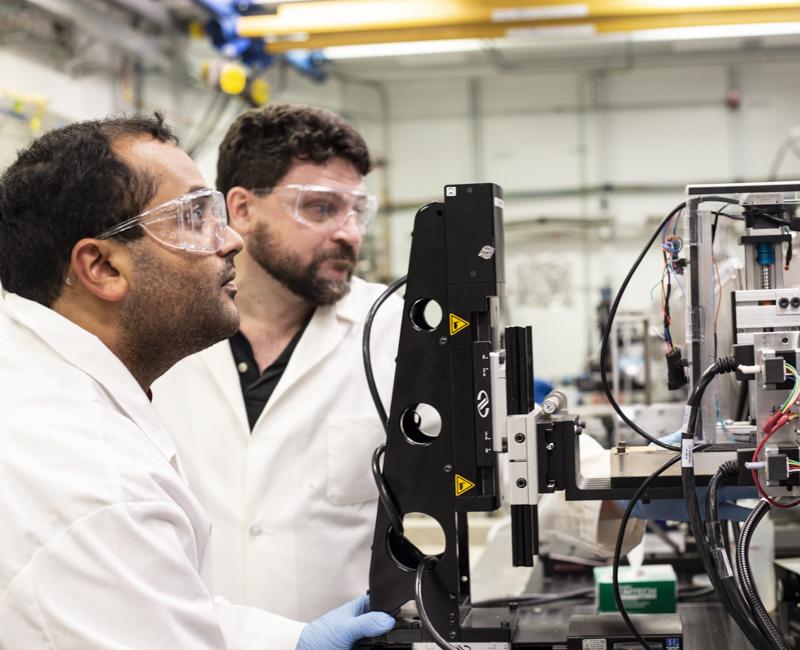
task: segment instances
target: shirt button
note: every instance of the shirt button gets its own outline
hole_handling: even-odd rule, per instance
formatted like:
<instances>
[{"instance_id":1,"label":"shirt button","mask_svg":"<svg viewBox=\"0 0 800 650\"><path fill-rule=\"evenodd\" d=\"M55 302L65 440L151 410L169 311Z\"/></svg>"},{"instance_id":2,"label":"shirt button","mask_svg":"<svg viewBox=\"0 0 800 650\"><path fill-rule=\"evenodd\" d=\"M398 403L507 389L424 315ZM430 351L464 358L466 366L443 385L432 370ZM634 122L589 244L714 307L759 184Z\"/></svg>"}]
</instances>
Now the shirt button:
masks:
<instances>
[{"instance_id":1,"label":"shirt button","mask_svg":"<svg viewBox=\"0 0 800 650\"><path fill-rule=\"evenodd\" d=\"M247 372L248 368L248 364L244 362L240 362L237 367L239 372L243 374L243 373Z\"/></svg>"},{"instance_id":2,"label":"shirt button","mask_svg":"<svg viewBox=\"0 0 800 650\"><path fill-rule=\"evenodd\" d=\"M249 530L251 537L256 537L260 536L264 533L263 528L259 525L255 524L257 525L252 525Z\"/></svg>"}]
</instances>

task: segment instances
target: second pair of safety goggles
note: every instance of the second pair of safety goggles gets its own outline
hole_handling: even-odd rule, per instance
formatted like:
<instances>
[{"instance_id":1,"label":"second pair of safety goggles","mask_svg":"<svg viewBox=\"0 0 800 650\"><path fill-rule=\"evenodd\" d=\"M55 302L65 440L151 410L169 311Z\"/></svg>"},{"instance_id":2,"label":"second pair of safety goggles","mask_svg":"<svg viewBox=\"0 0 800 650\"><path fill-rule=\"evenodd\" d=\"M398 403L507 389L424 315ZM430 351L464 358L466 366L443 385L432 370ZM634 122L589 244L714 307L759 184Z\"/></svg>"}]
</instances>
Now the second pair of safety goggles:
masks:
<instances>
[{"instance_id":1,"label":"second pair of safety goggles","mask_svg":"<svg viewBox=\"0 0 800 650\"><path fill-rule=\"evenodd\" d=\"M205 253L213 253L219 251L224 245L226 228L228 223L224 196L219 192L206 187L186 194L157 206L130 219L124 221L98 235L97 239L108 239L132 228L141 226L148 234L166 246L188 252Z\"/></svg>"},{"instance_id":2,"label":"second pair of safety goggles","mask_svg":"<svg viewBox=\"0 0 800 650\"><path fill-rule=\"evenodd\" d=\"M376 215L378 203L375 195L361 191L343 191L323 186L290 184L266 188L259 188L250 190L257 195L272 195L276 196L285 212L301 224L320 231L331 231L342 227L352 218L361 233L365 233Z\"/></svg>"}]
</instances>

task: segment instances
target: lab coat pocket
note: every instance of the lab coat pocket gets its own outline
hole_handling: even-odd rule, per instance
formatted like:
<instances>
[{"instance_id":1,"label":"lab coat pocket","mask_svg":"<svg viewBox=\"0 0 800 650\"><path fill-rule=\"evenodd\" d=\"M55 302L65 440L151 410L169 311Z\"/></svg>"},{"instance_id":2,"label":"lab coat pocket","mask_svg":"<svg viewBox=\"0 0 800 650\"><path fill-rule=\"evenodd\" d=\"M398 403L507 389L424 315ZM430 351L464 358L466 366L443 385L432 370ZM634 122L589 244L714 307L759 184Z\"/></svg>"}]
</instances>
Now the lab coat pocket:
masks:
<instances>
[{"instance_id":1,"label":"lab coat pocket","mask_svg":"<svg viewBox=\"0 0 800 650\"><path fill-rule=\"evenodd\" d=\"M377 416L330 416L326 423L328 446L328 478L326 494L329 500L336 505L346 505L366 502L377 498L377 491L371 474L371 461L374 450L385 440L385 435Z\"/></svg>"}]
</instances>

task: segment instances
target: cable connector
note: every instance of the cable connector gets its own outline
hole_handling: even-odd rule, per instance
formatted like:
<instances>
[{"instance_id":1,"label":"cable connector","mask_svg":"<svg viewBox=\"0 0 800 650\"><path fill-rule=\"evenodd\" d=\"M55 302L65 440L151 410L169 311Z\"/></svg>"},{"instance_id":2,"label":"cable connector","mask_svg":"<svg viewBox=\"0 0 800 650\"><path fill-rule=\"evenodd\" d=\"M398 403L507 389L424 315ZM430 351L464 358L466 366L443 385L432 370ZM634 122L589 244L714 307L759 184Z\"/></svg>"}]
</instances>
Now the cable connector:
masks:
<instances>
[{"instance_id":1,"label":"cable connector","mask_svg":"<svg viewBox=\"0 0 800 650\"><path fill-rule=\"evenodd\" d=\"M669 352L666 355L668 378L668 388L670 391L679 389L688 383L688 376L686 370L688 364L687 360L683 359L681 348L676 346Z\"/></svg>"}]
</instances>

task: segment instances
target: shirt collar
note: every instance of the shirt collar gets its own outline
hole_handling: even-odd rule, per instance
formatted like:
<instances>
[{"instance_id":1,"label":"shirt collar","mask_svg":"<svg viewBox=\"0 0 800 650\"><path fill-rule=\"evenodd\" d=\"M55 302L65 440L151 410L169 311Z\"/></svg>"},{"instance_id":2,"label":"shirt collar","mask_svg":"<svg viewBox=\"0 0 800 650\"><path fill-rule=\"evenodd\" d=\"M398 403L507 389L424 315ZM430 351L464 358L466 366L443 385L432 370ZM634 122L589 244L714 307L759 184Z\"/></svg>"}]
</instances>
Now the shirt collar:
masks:
<instances>
[{"instance_id":1,"label":"shirt collar","mask_svg":"<svg viewBox=\"0 0 800 650\"><path fill-rule=\"evenodd\" d=\"M148 394L144 391L124 364L98 337L51 309L7 291L0 289L0 309L11 319L31 332L65 362L79 369L99 383L109 394L117 407L135 423L170 461L176 455L175 447L150 403Z\"/></svg>"}]
</instances>

